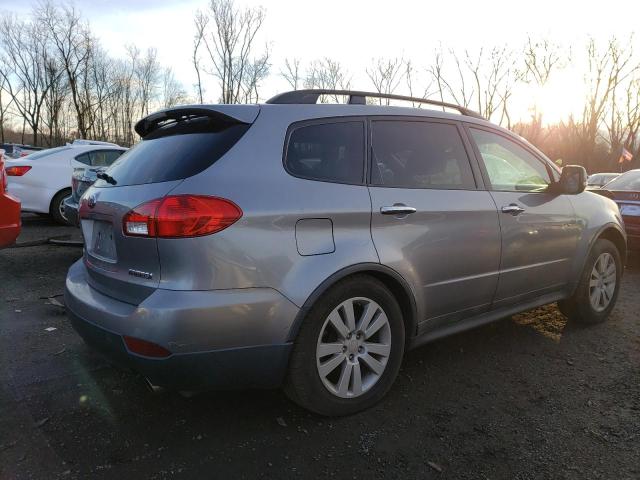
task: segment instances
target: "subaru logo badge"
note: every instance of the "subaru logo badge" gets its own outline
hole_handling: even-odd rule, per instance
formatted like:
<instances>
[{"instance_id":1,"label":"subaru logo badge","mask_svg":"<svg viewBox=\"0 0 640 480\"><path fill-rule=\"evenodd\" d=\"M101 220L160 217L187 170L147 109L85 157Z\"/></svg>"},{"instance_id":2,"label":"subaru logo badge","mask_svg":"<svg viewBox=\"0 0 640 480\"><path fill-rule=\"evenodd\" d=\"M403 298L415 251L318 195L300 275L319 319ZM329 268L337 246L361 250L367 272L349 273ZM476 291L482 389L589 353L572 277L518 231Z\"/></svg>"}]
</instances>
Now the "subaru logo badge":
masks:
<instances>
[{"instance_id":1,"label":"subaru logo badge","mask_svg":"<svg viewBox=\"0 0 640 480\"><path fill-rule=\"evenodd\" d=\"M94 208L96 204L96 199L95 195L90 195L87 200L87 204L89 208Z\"/></svg>"}]
</instances>

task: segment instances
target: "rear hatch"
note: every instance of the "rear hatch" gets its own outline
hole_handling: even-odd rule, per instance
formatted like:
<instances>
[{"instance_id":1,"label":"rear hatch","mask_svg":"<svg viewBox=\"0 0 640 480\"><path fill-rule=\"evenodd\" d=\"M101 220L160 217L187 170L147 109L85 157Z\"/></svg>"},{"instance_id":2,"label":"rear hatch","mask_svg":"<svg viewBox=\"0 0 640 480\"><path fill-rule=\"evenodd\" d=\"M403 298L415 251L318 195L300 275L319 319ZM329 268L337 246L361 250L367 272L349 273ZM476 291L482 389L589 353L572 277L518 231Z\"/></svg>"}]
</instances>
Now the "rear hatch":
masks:
<instances>
[{"instance_id":1,"label":"rear hatch","mask_svg":"<svg viewBox=\"0 0 640 480\"><path fill-rule=\"evenodd\" d=\"M95 289L111 297L133 304L138 304L159 286L161 268L156 239L152 236L125 234L122 222L133 209L163 198L185 179L201 172L211 166L239 141L258 115L260 107L253 105L217 105L209 107L180 107L159 112L140 121L135 127L143 140L124 154L110 167L99 175L98 179L83 195L80 202L81 225L85 241L84 261L89 273L88 282Z\"/></svg>"}]
</instances>

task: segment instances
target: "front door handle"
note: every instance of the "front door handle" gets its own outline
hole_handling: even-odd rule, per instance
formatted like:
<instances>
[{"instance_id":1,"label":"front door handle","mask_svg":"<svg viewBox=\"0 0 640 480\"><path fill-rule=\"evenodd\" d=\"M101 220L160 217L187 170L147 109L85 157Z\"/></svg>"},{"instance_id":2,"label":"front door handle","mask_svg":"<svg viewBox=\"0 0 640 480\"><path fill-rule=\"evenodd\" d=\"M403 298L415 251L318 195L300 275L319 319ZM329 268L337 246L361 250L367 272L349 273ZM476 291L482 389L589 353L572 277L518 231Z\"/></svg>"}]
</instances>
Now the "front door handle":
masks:
<instances>
[{"instance_id":1,"label":"front door handle","mask_svg":"<svg viewBox=\"0 0 640 480\"><path fill-rule=\"evenodd\" d=\"M411 214L416 212L416 208L404 205L395 205L391 206L384 206L380 208L380 213L384 215L406 215Z\"/></svg>"},{"instance_id":2,"label":"front door handle","mask_svg":"<svg viewBox=\"0 0 640 480\"><path fill-rule=\"evenodd\" d=\"M516 216L520 214L526 210L516 204L509 204L511 205L501 207L501 211L504 213L508 213L514 216Z\"/></svg>"}]
</instances>

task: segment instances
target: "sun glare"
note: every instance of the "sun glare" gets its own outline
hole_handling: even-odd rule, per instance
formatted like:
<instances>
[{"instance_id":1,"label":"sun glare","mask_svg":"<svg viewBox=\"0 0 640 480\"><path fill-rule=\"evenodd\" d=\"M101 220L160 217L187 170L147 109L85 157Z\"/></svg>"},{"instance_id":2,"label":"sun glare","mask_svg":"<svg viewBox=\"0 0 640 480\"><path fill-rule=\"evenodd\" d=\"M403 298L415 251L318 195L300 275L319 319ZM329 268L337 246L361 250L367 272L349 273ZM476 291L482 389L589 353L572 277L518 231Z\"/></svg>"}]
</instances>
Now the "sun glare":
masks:
<instances>
[{"instance_id":1,"label":"sun glare","mask_svg":"<svg viewBox=\"0 0 640 480\"><path fill-rule=\"evenodd\" d=\"M555 124L563 121L567 121L571 115L577 118L581 115L586 91L583 80L577 71L565 69L553 77L544 85L523 85L513 106L520 120L527 121L536 113L541 115L543 125Z\"/></svg>"}]
</instances>

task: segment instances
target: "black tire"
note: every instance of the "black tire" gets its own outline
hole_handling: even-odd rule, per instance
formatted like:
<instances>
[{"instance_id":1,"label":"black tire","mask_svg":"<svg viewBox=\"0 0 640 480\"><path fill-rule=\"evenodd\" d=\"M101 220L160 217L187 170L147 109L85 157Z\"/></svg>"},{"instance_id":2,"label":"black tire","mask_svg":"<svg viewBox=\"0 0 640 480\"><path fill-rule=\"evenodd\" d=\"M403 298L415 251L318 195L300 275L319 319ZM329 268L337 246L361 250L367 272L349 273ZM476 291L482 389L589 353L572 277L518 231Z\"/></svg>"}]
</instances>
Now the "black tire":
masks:
<instances>
[{"instance_id":1,"label":"black tire","mask_svg":"<svg viewBox=\"0 0 640 480\"><path fill-rule=\"evenodd\" d=\"M592 325L604 322L608 317L615 305L618 296L623 270L623 266L620 253L615 245L611 241L604 239L598 239L592 248L587 259L576 290L570 298L558 302L559 310L572 322L587 325ZM607 253L613 257L616 268L616 281L613 293L607 306L601 311L597 311L593 306L590 300L590 285L591 275L595 265L600 256Z\"/></svg>"},{"instance_id":2,"label":"black tire","mask_svg":"<svg viewBox=\"0 0 640 480\"><path fill-rule=\"evenodd\" d=\"M396 378L403 358L405 342L404 324L401 310L393 294L379 281L367 275L357 275L341 281L325 292L308 313L296 338L290 360L288 373L284 389L289 398L304 408L324 416L337 416L348 415L369 408L379 401L389 390ZM364 297L377 303L387 316L390 335L390 353L384 370L375 383L361 395L349 398L341 398L333 393L324 385L319 373L316 361L316 350L323 326L330 313L344 301L358 297Z\"/></svg>"},{"instance_id":3,"label":"black tire","mask_svg":"<svg viewBox=\"0 0 640 480\"><path fill-rule=\"evenodd\" d=\"M71 195L71 189L66 189L57 193L52 200L50 207L50 215L56 223L67 226L72 224L63 216L61 212L61 208L64 208L64 200Z\"/></svg>"}]
</instances>

